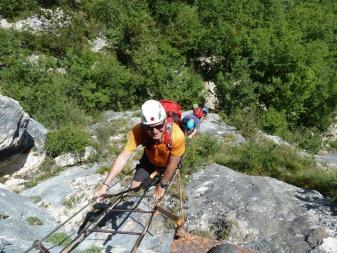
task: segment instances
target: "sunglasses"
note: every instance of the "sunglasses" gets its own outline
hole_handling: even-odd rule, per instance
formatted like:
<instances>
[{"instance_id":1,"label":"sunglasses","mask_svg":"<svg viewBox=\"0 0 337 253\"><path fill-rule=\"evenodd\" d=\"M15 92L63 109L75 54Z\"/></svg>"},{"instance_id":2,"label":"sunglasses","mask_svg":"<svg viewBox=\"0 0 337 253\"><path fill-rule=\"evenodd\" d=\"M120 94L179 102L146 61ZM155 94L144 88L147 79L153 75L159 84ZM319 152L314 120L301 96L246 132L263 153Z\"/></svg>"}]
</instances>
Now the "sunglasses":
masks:
<instances>
[{"instance_id":1,"label":"sunglasses","mask_svg":"<svg viewBox=\"0 0 337 253\"><path fill-rule=\"evenodd\" d=\"M154 129L161 130L165 127L165 122L161 123L163 124L153 126L147 125L145 126L146 130L151 131Z\"/></svg>"}]
</instances>

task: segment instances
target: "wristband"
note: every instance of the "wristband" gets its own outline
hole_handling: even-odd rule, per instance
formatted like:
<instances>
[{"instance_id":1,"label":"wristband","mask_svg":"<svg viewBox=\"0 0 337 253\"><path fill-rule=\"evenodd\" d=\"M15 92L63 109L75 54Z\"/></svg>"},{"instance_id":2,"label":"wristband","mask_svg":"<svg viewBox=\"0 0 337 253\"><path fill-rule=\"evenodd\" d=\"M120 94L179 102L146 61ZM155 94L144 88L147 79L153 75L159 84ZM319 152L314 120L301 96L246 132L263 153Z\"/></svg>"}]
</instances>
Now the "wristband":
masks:
<instances>
[{"instance_id":1,"label":"wristband","mask_svg":"<svg viewBox=\"0 0 337 253\"><path fill-rule=\"evenodd\" d=\"M159 184L161 188L165 189L166 190L168 188L169 184L168 183L160 182Z\"/></svg>"},{"instance_id":2,"label":"wristband","mask_svg":"<svg viewBox=\"0 0 337 253\"><path fill-rule=\"evenodd\" d=\"M109 189L111 186L104 182L103 181L103 185L107 186Z\"/></svg>"}]
</instances>

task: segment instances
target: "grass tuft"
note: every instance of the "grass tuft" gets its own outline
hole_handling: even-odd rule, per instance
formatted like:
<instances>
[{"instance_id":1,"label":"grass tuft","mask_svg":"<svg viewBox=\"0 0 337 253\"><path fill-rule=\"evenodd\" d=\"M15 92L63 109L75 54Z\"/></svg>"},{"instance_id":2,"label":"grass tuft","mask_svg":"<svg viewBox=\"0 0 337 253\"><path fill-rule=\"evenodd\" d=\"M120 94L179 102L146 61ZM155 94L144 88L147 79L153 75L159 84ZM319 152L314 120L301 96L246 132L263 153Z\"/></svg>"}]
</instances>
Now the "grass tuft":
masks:
<instances>
[{"instance_id":1,"label":"grass tuft","mask_svg":"<svg viewBox=\"0 0 337 253\"><path fill-rule=\"evenodd\" d=\"M47 240L49 242L53 244L53 245L64 246L68 245L71 241L71 238L65 233L54 233L56 234L52 234Z\"/></svg>"},{"instance_id":2,"label":"grass tuft","mask_svg":"<svg viewBox=\"0 0 337 253\"><path fill-rule=\"evenodd\" d=\"M31 225L32 226L36 226L40 225L39 226L44 224L42 220L35 216L31 216L26 219L27 224Z\"/></svg>"}]
</instances>

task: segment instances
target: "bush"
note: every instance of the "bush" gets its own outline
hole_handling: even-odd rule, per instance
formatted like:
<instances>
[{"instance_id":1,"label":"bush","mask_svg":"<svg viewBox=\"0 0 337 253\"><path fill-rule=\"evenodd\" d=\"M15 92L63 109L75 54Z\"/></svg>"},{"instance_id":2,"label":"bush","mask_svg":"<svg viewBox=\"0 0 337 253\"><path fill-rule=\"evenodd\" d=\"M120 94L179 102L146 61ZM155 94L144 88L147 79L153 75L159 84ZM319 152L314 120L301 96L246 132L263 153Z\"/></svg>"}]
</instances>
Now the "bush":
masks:
<instances>
[{"instance_id":1,"label":"bush","mask_svg":"<svg viewBox=\"0 0 337 253\"><path fill-rule=\"evenodd\" d=\"M164 41L159 43L150 41L149 44L138 49L133 56L133 65L135 72L139 74L137 81L139 83L137 93L144 100L149 97L153 97L157 99L168 98L179 102L184 107L191 108L192 104L201 101L203 96L203 82L200 76L194 72L191 68L185 66L185 60L178 50L174 48Z\"/></svg>"},{"instance_id":2,"label":"bush","mask_svg":"<svg viewBox=\"0 0 337 253\"><path fill-rule=\"evenodd\" d=\"M247 65L247 60L240 58L231 63L233 64L231 72L223 70L218 73L215 77L215 82L217 86L217 95L222 111L228 114L232 114L235 110L239 109L243 109L249 106L258 102L258 96L255 91L257 84L253 82L250 76L250 72Z\"/></svg>"},{"instance_id":3,"label":"bush","mask_svg":"<svg viewBox=\"0 0 337 253\"><path fill-rule=\"evenodd\" d=\"M302 127L294 130L291 133L290 131L286 134L285 134L284 138L298 144L300 148L302 148L309 152L314 154L318 152L321 148L323 142L322 137L317 129L306 128Z\"/></svg>"},{"instance_id":4,"label":"bush","mask_svg":"<svg viewBox=\"0 0 337 253\"><path fill-rule=\"evenodd\" d=\"M272 134L281 135L285 132L286 132L288 128L287 123L286 114L284 110L280 112L277 111L272 107L268 109L268 110L264 115L262 123L262 127L267 133Z\"/></svg>"},{"instance_id":5,"label":"bush","mask_svg":"<svg viewBox=\"0 0 337 253\"><path fill-rule=\"evenodd\" d=\"M49 128L53 129L65 124L71 123L76 124L83 124L86 119L84 112L78 107L74 98L67 95L70 87L66 76L56 71L58 64L56 58L38 55L38 60L35 62L28 59L24 56L19 57L7 68L0 72L0 76L2 80L1 90L3 94L18 100L25 111L33 118L37 120Z\"/></svg>"},{"instance_id":6,"label":"bush","mask_svg":"<svg viewBox=\"0 0 337 253\"><path fill-rule=\"evenodd\" d=\"M62 233L55 233L48 237L47 240L47 241L52 243L54 245L62 246L66 246L71 242L71 238L67 234L60 232Z\"/></svg>"},{"instance_id":7,"label":"bush","mask_svg":"<svg viewBox=\"0 0 337 253\"><path fill-rule=\"evenodd\" d=\"M43 221L37 217L35 216L31 216L26 219L27 224L32 225L30 226L43 225Z\"/></svg>"},{"instance_id":8,"label":"bush","mask_svg":"<svg viewBox=\"0 0 337 253\"><path fill-rule=\"evenodd\" d=\"M91 246L91 247L83 251L82 253L101 253L103 249L99 247L95 246Z\"/></svg>"},{"instance_id":9,"label":"bush","mask_svg":"<svg viewBox=\"0 0 337 253\"><path fill-rule=\"evenodd\" d=\"M98 54L88 51L83 51L80 55L69 51L67 57L67 63L69 67L70 82L69 87L71 90L69 93L76 97L80 105L88 111L112 109L119 110L132 107L132 106L139 101L136 95L137 84L133 81L133 77L129 70L119 63L115 57L104 54Z\"/></svg>"},{"instance_id":10,"label":"bush","mask_svg":"<svg viewBox=\"0 0 337 253\"><path fill-rule=\"evenodd\" d=\"M200 135L194 138L189 139L189 143L186 144L186 150L183 165L182 171L183 175L189 175L197 171L199 167L206 164L210 164L213 160L213 155L217 153L220 149L220 144L217 138L212 137L204 135Z\"/></svg>"},{"instance_id":11,"label":"bush","mask_svg":"<svg viewBox=\"0 0 337 253\"><path fill-rule=\"evenodd\" d=\"M215 160L219 163L243 172L256 175L265 175L282 179L285 174L315 166L311 159L305 158L300 158L296 150L285 146L280 146L274 143L267 141L263 141L259 143L249 142L241 146L234 147L228 150L227 151L226 156L217 156Z\"/></svg>"},{"instance_id":12,"label":"bush","mask_svg":"<svg viewBox=\"0 0 337 253\"><path fill-rule=\"evenodd\" d=\"M61 154L69 152L78 153L84 150L85 147L91 144L89 134L83 130L79 129L78 126L73 125L69 125L62 126L57 130L48 132L47 136L46 149L47 154L52 157L55 157Z\"/></svg>"},{"instance_id":13,"label":"bush","mask_svg":"<svg viewBox=\"0 0 337 253\"><path fill-rule=\"evenodd\" d=\"M8 18L12 18L19 15L29 11L35 10L36 9L38 5L38 1L36 0L1 0L0 3L0 13L3 17Z\"/></svg>"},{"instance_id":14,"label":"bush","mask_svg":"<svg viewBox=\"0 0 337 253\"><path fill-rule=\"evenodd\" d=\"M331 148L336 149L337 149L337 139L334 140L329 143L329 144Z\"/></svg>"},{"instance_id":15,"label":"bush","mask_svg":"<svg viewBox=\"0 0 337 253\"><path fill-rule=\"evenodd\" d=\"M256 106L252 104L248 107L243 108L235 108L231 114L229 116L223 115L223 119L224 118L238 129L239 129L242 135L247 137L251 137L255 136L255 134L256 130L261 128L262 114L261 110Z\"/></svg>"},{"instance_id":16,"label":"bush","mask_svg":"<svg viewBox=\"0 0 337 253\"><path fill-rule=\"evenodd\" d=\"M167 19L171 20L168 25L164 27L166 33L170 42L175 48L179 48L184 55L188 55L190 57L193 55L198 55L199 52L195 52L202 37L203 32L203 28L200 22L200 20L196 6L191 6L187 4L181 3L173 3L171 4L162 4L167 6L165 14L162 11L161 15L165 15Z\"/></svg>"}]
</instances>

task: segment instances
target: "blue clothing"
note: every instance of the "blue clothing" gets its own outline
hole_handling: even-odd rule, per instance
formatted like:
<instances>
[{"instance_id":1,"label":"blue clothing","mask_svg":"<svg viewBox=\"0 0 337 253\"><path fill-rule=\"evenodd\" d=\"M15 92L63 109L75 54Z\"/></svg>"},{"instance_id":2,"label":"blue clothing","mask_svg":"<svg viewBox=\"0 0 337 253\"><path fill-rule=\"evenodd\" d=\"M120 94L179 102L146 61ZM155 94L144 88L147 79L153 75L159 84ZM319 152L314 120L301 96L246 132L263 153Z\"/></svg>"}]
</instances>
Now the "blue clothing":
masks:
<instances>
[{"instance_id":1,"label":"blue clothing","mask_svg":"<svg viewBox=\"0 0 337 253\"><path fill-rule=\"evenodd\" d=\"M195 124L195 128L198 129L200 127L200 123L201 123L200 119L197 117L192 113L191 113L187 115L182 119L182 124L184 128L185 129L186 129L187 123L190 119L193 119Z\"/></svg>"}]
</instances>

